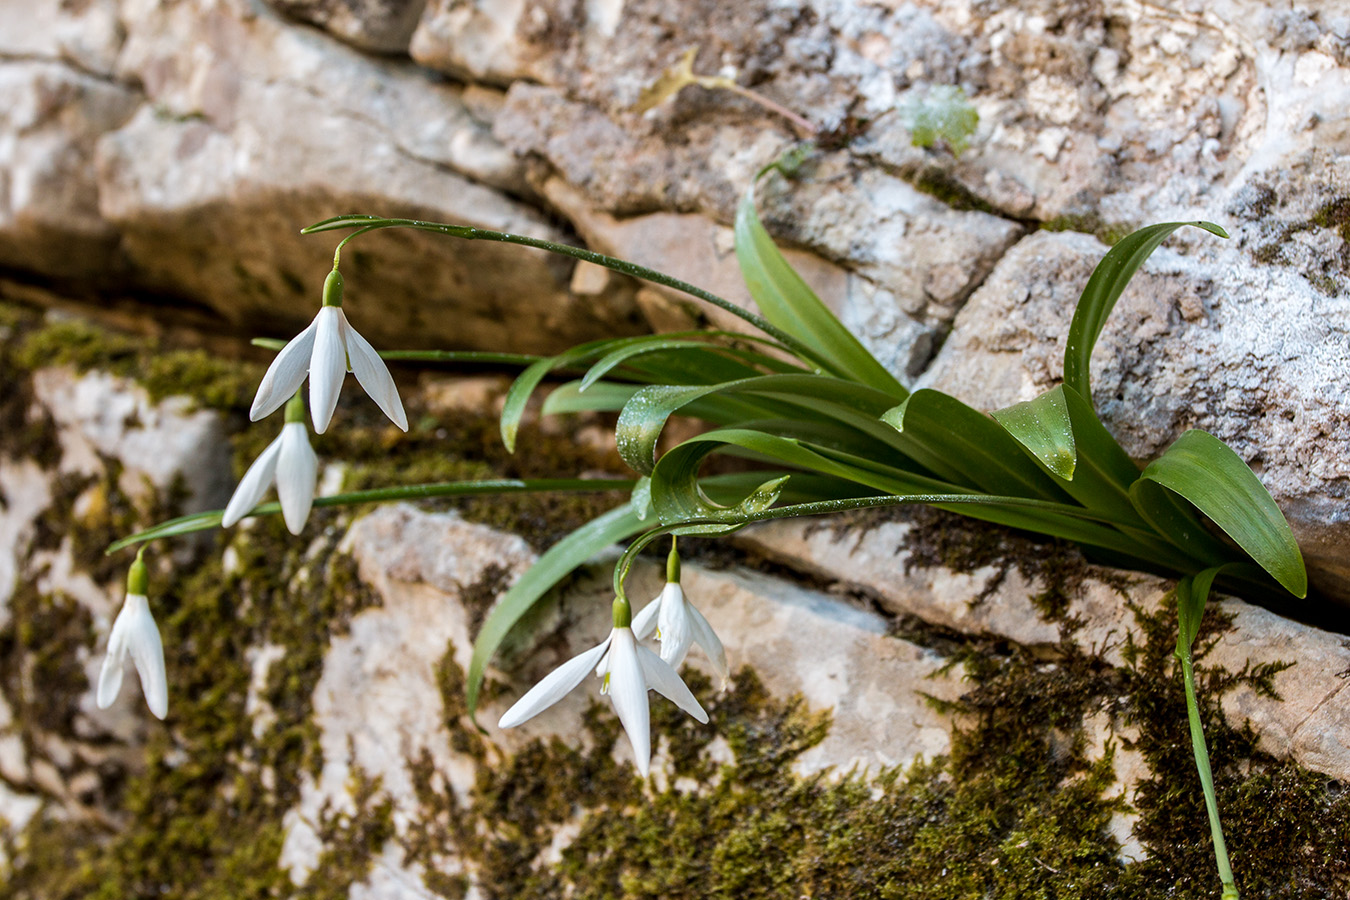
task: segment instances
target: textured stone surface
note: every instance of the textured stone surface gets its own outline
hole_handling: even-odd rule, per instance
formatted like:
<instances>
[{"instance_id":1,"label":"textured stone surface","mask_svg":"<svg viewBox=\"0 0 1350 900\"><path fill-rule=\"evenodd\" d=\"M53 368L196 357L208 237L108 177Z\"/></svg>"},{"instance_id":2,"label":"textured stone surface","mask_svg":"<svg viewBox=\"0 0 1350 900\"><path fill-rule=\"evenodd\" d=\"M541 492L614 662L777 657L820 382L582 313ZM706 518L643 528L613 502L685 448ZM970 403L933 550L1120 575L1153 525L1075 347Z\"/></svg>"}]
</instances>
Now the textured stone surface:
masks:
<instances>
[{"instance_id":1,"label":"textured stone surface","mask_svg":"<svg viewBox=\"0 0 1350 900\"><path fill-rule=\"evenodd\" d=\"M959 572L922 563L911 548L917 537L910 522L889 522L855 531L840 531L806 522L786 521L757 526L739 539L780 561L868 591L887 610L966 633L991 634L1028 645L1054 646L1066 642L1119 666L1125 664L1124 648L1145 643L1135 618L1161 609L1170 584L1146 575L1131 575L1122 583L1118 573L1090 568L1070 586L1070 600L1058 622L1045 615L1042 594L1054 586L1052 578L1029 577L1007 563ZM1278 756L1290 756L1309 767L1341 779L1350 778L1350 745L1345 727L1347 708L1345 673L1350 671L1350 646L1343 637L1292 622L1232 598L1220 605L1232 618L1231 628L1218 639L1205 662L1231 671L1293 663L1273 677L1274 696L1242 686L1224 697L1224 709L1235 721L1249 722L1261 737L1262 748Z\"/></svg>"},{"instance_id":2,"label":"textured stone surface","mask_svg":"<svg viewBox=\"0 0 1350 900\"><path fill-rule=\"evenodd\" d=\"M357 47L377 52L401 52L406 50L425 5L425 0L270 0L272 6L289 16L321 27Z\"/></svg>"},{"instance_id":3,"label":"textured stone surface","mask_svg":"<svg viewBox=\"0 0 1350 900\"><path fill-rule=\"evenodd\" d=\"M183 480L188 504L194 509L209 508L221 503L232 489L229 454L220 415L214 411L197 409L193 400L180 395L153 404L143 389L128 380L95 371L81 376L64 367L37 371L33 378L35 398L55 420L62 449L61 471L88 476L102 472L108 458L121 463L120 488L131 497L145 496L147 488L160 492L172 489L179 478Z\"/></svg>"},{"instance_id":4,"label":"textured stone surface","mask_svg":"<svg viewBox=\"0 0 1350 900\"><path fill-rule=\"evenodd\" d=\"M1177 252L1165 246L1152 257L1120 302L1094 353L1094 401L1107 425L1131 455L1142 462L1154 458L1188 428L1201 428L1224 440L1255 469L1291 521L1311 569L1313 582L1344 597L1349 574L1344 549L1350 541L1350 394L1344 389L1350 356L1350 294L1324 295L1288 270L1255 266L1240 248L1189 228ZM1105 248L1086 235L1040 233L1017 244L956 319L953 333L921 382L988 412L1031 398L1055 385L1061 376L1065 339L1075 300Z\"/></svg>"},{"instance_id":5,"label":"textured stone surface","mask_svg":"<svg viewBox=\"0 0 1350 900\"><path fill-rule=\"evenodd\" d=\"M891 370L990 410L1054 385L1072 303L1108 238L1159 218L1211 218L1231 230L1231 242L1183 231L1146 268L1107 329L1096 362L1097 405L1132 455L1150 457L1192 426L1215 432L1251 462L1293 520L1318 583L1349 595L1347 345L1350 285L1350 10L1336 0L1284 7L1244 0L1192 3L953 2L565 0L383 2L276 0L315 29L247 0L177 3L91 0L7 9L0 54L0 275L48 291L187 310L210 331L291 333L309 320L334 240L296 235L305 223L344 211L413 215L570 240L658 266L745 303L728 237L735 205L756 172L797 141L788 121L743 96L693 87L644 117L629 110L642 88L693 45L699 74L720 73L817 123L820 149L789 181L774 176L759 188L763 219L824 299ZM153 405L118 378L47 371L33 381L39 407L52 413L60 461L1 461L0 589L15 650L0 660L0 809L15 833L42 807L46 821L98 822L100 841L118 829L103 810L145 756L166 761L155 777L171 781L217 741L185 716L144 749L145 712L129 699L98 713L88 692L122 578L96 553L135 503L160 501L180 475L202 503L229 487L217 426L179 401ZM1132 671L1126 639L1165 604L1163 583L1090 571L1065 599L1072 628L1044 616L1045 569L913 567L907 528L894 522L844 533L779 525L754 536L754 549L787 565L773 576L687 567L690 592L777 697L796 691L835 718L827 738L795 762L802 774L857 765L871 771L953 749L953 720L918 701L915 687L950 701L972 687L932 647L1035 658L1043 675L1077 653L1115 676ZM348 835L341 823L366 821L360 779L377 777L396 837L408 836L424 810L411 792L414 754L431 753L442 788L459 798L538 734L586 741L581 694L514 734L493 735L483 769L454 748L443 663L465 663L473 615L463 601L493 561L516 573L533 557L520 540L448 517L400 510L359 520L345 545L382 601L325 635L312 674L286 668L301 648L267 639L235 648L250 668L244 709L254 742L224 751L220 795L266 797L274 725L285 721L320 767L287 769L303 787L286 821L285 871L321 880L355 846L373 860L338 896L422 896L434 874L462 875L460 859L412 859L400 841ZM344 253L351 320L377 343L547 351L590 337L724 320L629 279L511 247L402 234L366 238ZM1203 663L1218 671L1269 670L1280 701L1246 681L1223 693L1223 714L1256 730L1262 750L1343 779L1350 777L1349 656L1340 639L1231 601L1219 607L1233 621ZM604 588L583 580L499 661L514 693L605 631ZM967 152L914 147L896 107L940 84L962 86L982 117ZM1082 725L1091 760L1112 752L1123 798L1147 778L1141 734L1104 712ZM1108 826L1128 858L1143 853L1129 814L1117 812ZM448 415L498 396L492 385L470 398L448 390L432 408ZM257 572L242 581L237 619L263 600ZM204 709L218 684L215 672L194 684ZM287 589L301 590L317 576L302 566ZM338 527L305 550L322 559ZM635 597L655 591L650 571L635 581ZM298 724L278 697L315 714ZM485 722L508 701L492 692Z\"/></svg>"}]
</instances>

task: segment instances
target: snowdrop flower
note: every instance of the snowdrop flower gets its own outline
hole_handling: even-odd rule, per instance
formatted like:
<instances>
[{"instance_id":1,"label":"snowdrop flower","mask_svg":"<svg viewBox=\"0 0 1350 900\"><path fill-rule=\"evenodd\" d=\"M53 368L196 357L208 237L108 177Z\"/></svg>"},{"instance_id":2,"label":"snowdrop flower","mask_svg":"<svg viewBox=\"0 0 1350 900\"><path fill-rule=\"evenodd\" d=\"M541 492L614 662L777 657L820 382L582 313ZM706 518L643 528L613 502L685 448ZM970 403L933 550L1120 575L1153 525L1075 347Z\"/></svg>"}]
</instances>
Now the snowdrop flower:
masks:
<instances>
[{"instance_id":1,"label":"snowdrop flower","mask_svg":"<svg viewBox=\"0 0 1350 900\"><path fill-rule=\"evenodd\" d=\"M129 571L127 595L110 633L107 650L98 681L96 701L99 708L108 708L119 694L123 678L125 658L129 655L136 667L146 701L152 713L161 720L167 715L167 686L163 651L159 632L149 609L147 595L148 576L142 556L138 554Z\"/></svg>"},{"instance_id":2,"label":"snowdrop flower","mask_svg":"<svg viewBox=\"0 0 1350 900\"><path fill-rule=\"evenodd\" d=\"M661 643L661 658L672 667L678 667L683 662L692 643L697 643L704 651L724 684L728 678L728 667L723 645L704 616L687 600L680 584L680 561L673 542L667 565L667 582L661 594L644 608L633 620L633 631L639 639L646 638L654 629Z\"/></svg>"},{"instance_id":3,"label":"snowdrop flower","mask_svg":"<svg viewBox=\"0 0 1350 900\"><path fill-rule=\"evenodd\" d=\"M653 652L639 645L630 626L631 611L627 600L614 600L614 628L603 642L566 662L549 674L522 697L502 716L498 727L507 728L521 724L551 706L579 685L593 668L603 665L601 694L608 694L632 747L639 772L647 778L650 766L650 718L647 693L652 688L671 700L701 723L707 724L707 714L676 672Z\"/></svg>"},{"instance_id":4,"label":"snowdrop flower","mask_svg":"<svg viewBox=\"0 0 1350 900\"><path fill-rule=\"evenodd\" d=\"M247 470L226 507L221 523L223 527L231 527L255 508L275 479L284 520L289 531L296 535L301 533L311 509L317 482L318 459L309 442L308 431L304 421L304 402L297 392L287 404L284 425L280 436L271 443Z\"/></svg>"},{"instance_id":5,"label":"snowdrop flower","mask_svg":"<svg viewBox=\"0 0 1350 900\"><path fill-rule=\"evenodd\" d=\"M376 351L348 322L342 309L343 279L335 268L328 276L324 286L323 306L311 324L280 351L263 377L250 412L250 419L257 421L280 407L300 386L308 373L310 406L315 431L321 434L325 432L332 417L346 372L352 371L361 385L389 418L405 432L408 428L406 415L391 375Z\"/></svg>"}]
</instances>

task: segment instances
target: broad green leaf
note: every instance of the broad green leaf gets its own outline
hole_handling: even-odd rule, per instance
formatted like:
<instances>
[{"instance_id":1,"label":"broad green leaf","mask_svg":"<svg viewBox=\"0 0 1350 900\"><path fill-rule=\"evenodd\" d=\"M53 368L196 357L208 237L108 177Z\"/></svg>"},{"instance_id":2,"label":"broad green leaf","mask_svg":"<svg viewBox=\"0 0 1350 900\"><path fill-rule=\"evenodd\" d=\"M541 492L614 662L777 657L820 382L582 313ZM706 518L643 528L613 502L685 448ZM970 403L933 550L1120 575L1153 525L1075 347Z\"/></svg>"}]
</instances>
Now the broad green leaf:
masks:
<instances>
[{"instance_id":1,"label":"broad green leaf","mask_svg":"<svg viewBox=\"0 0 1350 900\"><path fill-rule=\"evenodd\" d=\"M1307 578L1303 560L1288 523L1261 482L1236 453L1218 438L1199 430L1189 430L1145 469L1141 477L1157 483L1183 497L1213 521L1281 585L1298 598L1307 597Z\"/></svg>"},{"instance_id":2,"label":"broad green leaf","mask_svg":"<svg viewBox=\"0 0 1350 900\"><path fill-rule=\"evenodd\" d=\"M1153 530L1190 555L1196 562L1212 566L1221 565L1232 557L1232 551L1207 529L1193 507L1170 490L1151 480L1140 478L1130 487L1130 500Z\"/></svg>"},{"instance_id":3,"label":"broad green leaf","mask_svg":"<svg viewBox=\"0 0 1350 900\"><path fill-rule=\"evenodd\" d=\"M1155 224L1141 229L1118 242L1096 266L1078 301L1067 338L1064 365L1064 382L1091 405L1090 358L1107 319L1132 276L1155 249L1176 230L1187 225L1198 227L1220 237L1227 238L1227 234L1220 226L1204 221Z\"/></svg>"},{"instance_id":4,"label":"broad green leaf","mask_svg":"<svg viewBox=\"0 0 1350 900\"><path fill-rule=\"evenodd\" d=\"M740 202L735 221L735 249L746 286L767 320L817 352L834 374L872 387L892 397L895 403L909 394L840 322L785 260L760 222L756 212L753 183Z\"/></svg>"},{"instance_id":5,"label":"broad green leaf","mask_svg":"<svg viewBox=\"0 0 1350 900\"><path fill-rule=\"evenodd\" d=\"M643 530L644 526L630 504L625 504L600 516L579 528L545 552L525 574L511 586L485 620L476 638L467 675L467 705L470 716L474 721L486 668L497 649L515 624L562 578L602 550Z\"/></svg>"},{"instance_id":6,"label":"broad green leaf","mask_svg":"<svg viewBox=\"0 0 1350 900\"><path fill-rule=\"evenodd\" d=\"M741 395L758 395L766 398L742 409L758 408L763 414L776 413L809 421L814 418L833 418L853 425L872 440L861 444L861 449L873 449L872 441L887 442L891 436L877 425L876 417L891 399L876 390L844 380L816 375L768 375L708 385L654 385L642 388L623 408L616 426L616 440L620 454L628 464L641 474L650 474L655 463L656 446L665 424L674 413L688 407L691 414L698 414L691 404L718 396L722 400Z\"/></svg>"},{"instance_id":7,"label":"broad green leaf","mask_svg":"<svg viewBox=\"0 0 1350 900\"><path fill-rule=\"evenodd\" d=\"M993 418L1038 460L1055 475L1066 480L1072 480L1077 463L1077 448L1063 387L1061 386L1044 393L1032 400L1023 402L992 413Z\"/></svg>"},{"instance_id":8,"label":"broad green leaf","mask_svg":"<svg viewBox=\"0 0 1350 900\"><path fill-rule=\"evenodd\" d=\"M1063 491L1084 507L1104 516L1123 528L1132 529L1134 538L1149 531L1148 523L1142 518L1131 501L1128 488L1139 476L1139 469L1101 423L1092 409L1072 388L1065 384L1060 387L1073 435L1077 458L1072 481L1056 476L1036 455L1019 443L1018 447L1048 475L1053 478Z\"/></svg>"},{"instance_id":9,"label":"broad green leaf","mask_svg":"<svg viewBox=\"0 0 1350 900\"><path fill-rule=\"evenodd\" d=\"M720 428L689 439L663 455L652 474L652 500L663 525L699 518L703 505L697 490L697 471L708 454L724 451L724 445L750 451L761 459L854 483L851 496L868 496L878 492L899 495L944 495L953 499L932 505L988 521L1038 532L1092 546L1109 547L1123 559L1153 561L1152 566L1167 565L1169 573L1184 569L1189 561L1166 542L1144 534L1126 534L1102 522L1101 516L1089 509L1042 500L961 492L944 483L880 465L872 461L812 447L801 442L750 429ZM837 493L840 497L851 492L846 488ZM1150 568L1136 563L1135 568Z\"/></svg>"},{"instance_id":10,"label":"broad green leaf","mask_svg":"<svg viewBox=\"0 0 1350 900\"><path fill-rule=\"evenodd\" d=\"M604 381L596 383L583 393L579 381L571 381L559 386L549 393L541 407L540 414L544 416L587 411L619 411L642 386L633 384L621 384Z\"/></svg>"},{"instance_id":11,"label":"broad green leaf","mask_svg":"<svg viewBox=\"0 0 1350 900\"><path fill-rule=\"evenodd\" d=\"M976 488L991 494L1018 495L1051 500L1066 500L1066 494L1024 455L1008 433L993 419L950 396L934 390L923 389L914 392L905 402L883 414L882 419L901 435L901 449L918 463L953 484Z\"/></svg>"}]
</instances>

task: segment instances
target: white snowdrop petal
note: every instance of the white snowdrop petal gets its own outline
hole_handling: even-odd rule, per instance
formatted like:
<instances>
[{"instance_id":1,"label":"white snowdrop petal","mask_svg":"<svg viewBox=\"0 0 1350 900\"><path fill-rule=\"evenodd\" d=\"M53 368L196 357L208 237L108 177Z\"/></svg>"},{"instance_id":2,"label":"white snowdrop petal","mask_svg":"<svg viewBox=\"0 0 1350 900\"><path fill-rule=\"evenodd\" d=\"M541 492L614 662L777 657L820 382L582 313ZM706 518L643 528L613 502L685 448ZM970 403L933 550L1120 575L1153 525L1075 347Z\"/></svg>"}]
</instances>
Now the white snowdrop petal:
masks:
<instances>
[{"instance_id":1,"label":"white snowdrop petal","mask_svg":"<svg viewBox=\"0 0 1350 900\"><path fill-rule=\"evenodd\" d=\"M611 642L607 639L602 643L569 660L554 670L517 701L500 719L498 727L507 728L519 725L555 703L581 683L600 658L604 655Z\"/></svg>"},{"instance_id":2,"label":"white snowdrop petal","mask_svg":"<svg viewBox=\"0 0 1350 900\"><path fill-rule=\"evenodd\" d=\"M97 688L96 701L99 708L107 708L113 703L120 692L123 678L123 669L126 652L126 645L131 613L125 603L115 620L109 636L107 649L101 669Z\"/></svg>"},{"instance_id":3,"label":"white snowdrop petal","mask_svg":"<svg viewBox=\"0 0 1350 900\"><path fill-rule=\"evenodd\" d=\"M310 368L309 400L315 431L321 434L325 432L332 417L347 369L347 362L344 338L347 330L345 318L340 308L329 306L320 310L315 320L317 328Z\"/></svg>"},{"instance_id":4,"label":"white snowdrop petal","mask_svg":"<svg viewBox=\"0 0 1350 900\"><path fill-rule=\"evenodd\" d=\"M690 627L694 640L705 652L715 670L725 685L729 677L729 669L723 645L710 624L697 608L691 604L686 604Z\"/></svg>"},{"instance_id":5,"label":"white snowdrop petal","mask_svg":"<svg viewBox=\"0 0 1350 900\"><path fill-rule=\"evenodd\" d=\"M250 410L250 419L256 421L268 415L284 404L299 388L309 370L317 331L318 318L284 346L272 362L262 379Z\"/></svg>"},{"instance_id":6,"label":"white snowdrop petal","mask_svg":"<svg viewBox=\"0 0 1350 900\"><path fill-rule=\"evenodd\" d=\"M276 469L276 483L284 520L289 531L297 536L303 529L311 510L317 483L318 459L309 442L307 427L303 422L290 422L285 425L279 439L281 446Z\"/></svg>"},{"instance_id":7,"label":"white snowdrop petal","mask_svg":"<svg viewBox=\"0 0 1350 900\"><path fill-rule=\"evenodd\" d=\"M649 649L639 646L637 650L637 657L647 685L669 699L702 724L708 723L708 716L687 686L673 668Z\"/></svg>"},{"instance_id":8,"label":"white snowdrop petal","mask_svg":"<svg viewBox=\"0 0 1350 900\"><path fill-rule=\"evenodd\" d=\"M352 371L360 384L388 417L404 431L408 430L407 418L395 384L387 367L374 348L348 323L345 332L347 352Z\"/></svg>"},{"instance_id":9,"label":"white snowdrop petal","mask_svg":"<svg viewBox=\"0 0 1350 900\"><path fill-rule=\"evenodd\" d=\"M650 725L647 689L638 660L636 640L629 628L616 628L612 633L609 695L619 719L631 743L637 768L644 778L648 776L650 767Z\"/></svg>"},{"instance_id":10,"label":"white snowdrop petal","mask_svg":"<svg viewBox=\"0 0 1350 900\"><path fill-rule=\"evenodd\" d=\"M147 597L130 594L127 598L127 607L136 606L135 616L129 629L127 645L129 653L135 663L147 704L154 715L161 720L167 715L167 680L161 638L148 606Z\"/></svg>"},{"instance_id":11,"label":"white snowdrop petal","mask_svg":"<svg viewBox=\"0 0 1350 900\"><path fill-rule=\"evenodd\" d=\"M112 653L110 643L110 651L105 655L99 677L97 688L96 701L99 708L105 709L111 706L120 692L123 678L123 653Z\"/></svg>"},{"instance_id":12,"label":"white snowdrop petal","mask_svg":"<svg viewBox=\"0 0 1350 900\"><path fill-rule=\"evenodd\" d=\"M673 582L667 584L661 595L658 617L658 625L661 644L661 658L673 667L677 667L684 661L692 640L692 635L687 611L689 607L679 583Z\"/></svg>"},{"instance_id":13,"label":"white snowdrop petal","mask_svg":"<svg viewBox=\"0 0 1350 900\"><path fill-rule=\"evenodd\" d=\"M636 638L645 639L655 628L660 605L660 598L659 596L644 607L632 620L631 627Z\"/></svg>"},{"instance_id":14,"label":"white snowdrop petal","mask_svg":"<svg viewBox=\"0 0 1350 900\"><path fill-rule=\"evenodd\" d=\"M283 440L279 437L272 441L247 470L235 490L226 508L221 521L222 527L232 527L253 509L261 500L273 481Z\"/></svg>"}]
</instances>

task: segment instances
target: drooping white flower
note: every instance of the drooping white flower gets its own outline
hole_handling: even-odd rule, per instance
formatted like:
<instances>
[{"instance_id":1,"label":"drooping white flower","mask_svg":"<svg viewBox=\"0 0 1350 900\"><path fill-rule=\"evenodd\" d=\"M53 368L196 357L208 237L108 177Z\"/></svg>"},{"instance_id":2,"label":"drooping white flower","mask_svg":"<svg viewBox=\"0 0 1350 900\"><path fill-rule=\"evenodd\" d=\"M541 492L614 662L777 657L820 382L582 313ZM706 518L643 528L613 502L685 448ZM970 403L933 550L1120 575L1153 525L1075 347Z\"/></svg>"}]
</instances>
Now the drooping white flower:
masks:
<instances>
[{"instance_id":1,"label":"drooping white flower","mask_svg":"<svg viewBox=\"0 0 1350 900\"><path fill-rule=\"evenodd\" d=\"M633 619L633 631L639 639L647 637L654 629L661 644L660 658L673 668L682 664L692 643L697 644L703 649L717 674L725 684L729 676L727 660L722 643L704 616L687 599L680 584L676 581L667 583L659 596L650 603Z\"/></svg>"},{"instance_id":2,"label":"drooping white flower","mask_svg":"<svg viewBox=\"0 0 1350 900\"><path fill-rule=\"evenodd\" d=\"M332 417L346 372L350 371L386 415L403 430L407 431L407 417L391 375L376 351L348 322L341 307L342 277L335 268L325 283L323 306L311 324L280 351L263 377L250 411L251 420L257 421L279 408L297 390L308 374L310 407L315 431L321 434L325 432Z\"/></svg>"},{"instance_id":3,"label":"drooping white flower","mask_svg":"<svg viewBox=\"0 0 1350 900\"><path fill-rule=\"evenodd\" d=\"M108 708L119 694L123 679L125 659L129 655L136 668L147 704L154 715L161 720L167 715L167 681L161 638L149 608L146 594L147 578L144 562L138 554L129 574L127 595L110 633L107 650L98 681L96 701L99 708Z\"/></svg>"},{"instance_id":4,"label":"drooping white flower","mask_svg":"<svg viewBox=\"0 0 1350 900\"><path fill-rule=\"evenodd\" d=\"M303 403L297 394L287 406L287 420L280 435L263 451L245 473L226 507L221 523L223 527L232 527L258 504L270 486L275 481L285 523L291 534L300 535L311 510L317 483L318 459L310 444L307 428L303 421Z\"/></svg>"},{"instance_id":5,"label":"drooping white flower","mask_svg":"<svg viewBox=\"0 0 1350 900\"><path fill-rule=\"evenodd\" d=\"M708 723L707 714L676 672L656 654L638 644L630 627L616 625L603 642L564 663L544 678L514 704L501 718L498 727L507 728L521 724L555 703L580 684L591 670L604 660L607 668L602 673L602 693L608 694L632 747L638 770L646 778L650 768L650 715L647 695L648 689L654 689L671 700L701 723Z\"/></svg>"},{"instance_id":6,"label":"drooping white flower","mask_svg":"<svg viewBox=\"0 0 1350 900\"><path fill-rule=\"evenodd\" d=\"M661 658L672 667L681 666L691 645L695 643L702 648L724 684L729 674L725 651L720 640L704 616L687 600L680 583L680 565L678 555L673 543L667 565L667 582L660 595L640 611L631 624L638 639L646 638L654 629L661 644Z\"/></svg>"}]
</instances>

